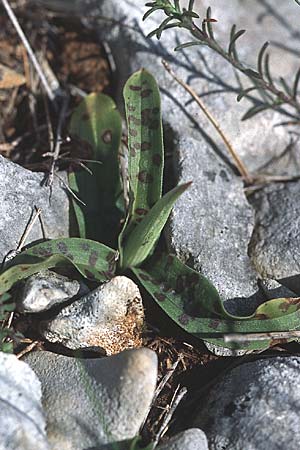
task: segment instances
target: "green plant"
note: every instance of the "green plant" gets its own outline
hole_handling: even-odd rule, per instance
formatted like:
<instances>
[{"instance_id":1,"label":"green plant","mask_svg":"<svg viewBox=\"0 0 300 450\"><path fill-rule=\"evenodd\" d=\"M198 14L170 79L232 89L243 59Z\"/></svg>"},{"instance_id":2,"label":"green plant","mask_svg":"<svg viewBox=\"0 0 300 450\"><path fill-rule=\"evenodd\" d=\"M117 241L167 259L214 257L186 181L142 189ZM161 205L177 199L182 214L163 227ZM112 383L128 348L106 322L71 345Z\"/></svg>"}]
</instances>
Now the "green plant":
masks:
<instances>
[{"instance_id":1,"label":"green plant","mask_svg":"<svg viewBox=\"0 0 300 450\"><path fill-rule=\"evenodd\" d=\"M252 85L242 90L238 96L238 101L251 92L256 91L259 93L260 97L257 103L246 112L242 120L248 119L261 112L271 108L279 110L282 113L294 118L295 123L299 123L300 117L300 104L297 97L300 77L300 68L296 73L293 84L291 86L282 76L279 80L280 88L274 79L270 69L270 56L267 51L268 47L268 42L264 43L258 54L257 61L257 67L253 68L248 67L248 65L241 61L236 46L238 39L242 37L246 30L238 30L235 24L233 25L230 32L229 42L227 48L223 48L221 44L216 40L214 33L214 24L216 20L212 18L211 8L207 8L206 17L202 19L202 24L200 28L194 20L201 18L194 10L194 0L190 0L187 9L181 7L180 0L156 0L145 4L150 8L144 16L144 20L157 11L163 11L167 17L158 28L152 31L149 36L155 36L160 39L163 32L171 28L181 28L187 31L193 40L187 42L175 48L176 51L187 47L203 45L208 47L217 53L233 66L237 70L247 76L251 81ZM293 114L282 107L289 106L294 112ZM295 0L299 5L299 1Z\"/></svg>"},{"instance_id":2,"label":"green plant","mask_svg":"<svg viewBox=\"0 0 300 450\"><path fill-rule=\"evenodd\" d=\"M51 240L35 245L23 251L8 263L0 275L0 295L8 292L16 282L44 269L72 265L85 278L99 282L107 281L117 273L132 272L161 308L184 330L197 337L224 347L252 349L267 348L271 343L271 339L267 337L264 341L257 341L239 344L225 343L223 338L224 334L298 330L300 326L300 299L281 298L268 301L259 307L254 314L248 317L233 316L226 311L217 290L205 277L185 265L174 255L162 254L155 250L156 244L177 198L189 187L190 183L179 186L162 196L162 187L164 154L159 90L153 77L146 70L141 70L130 77L124 89L128 132L129 159L128 166L130 200L123 226L114 249L89 238L88 227L79 226L81 237ZM88 96L74 113L72 121L73 132L77 132L77 138L84 139L93 149L97 148L100 160L103 151L106 151L107 140L99 139L99 129L103 130L101 123L106 116L104 112L96 113L91 105L95 104L99 105L103 100L103 96L96 97ZM108 176L101 189L114 193L119 185L118 177L113 177L113 187ZM119 141L112 136L111 142L115 143L110 148L111 160L108 167L114 167ZM119 127L114 123L115 117L111 116L112 122L106 123L104 131L119 134ZM76 205L78 221L86 219L83 205ZM105 100L102 104L109 105L108 114L111 110L111 102ZM115 211L115 198L112 194L112 207ZM73 182L79 174L72 174ZM91 202L95 201L95 192L91 197Z\"/></svg>"}]
</instances>

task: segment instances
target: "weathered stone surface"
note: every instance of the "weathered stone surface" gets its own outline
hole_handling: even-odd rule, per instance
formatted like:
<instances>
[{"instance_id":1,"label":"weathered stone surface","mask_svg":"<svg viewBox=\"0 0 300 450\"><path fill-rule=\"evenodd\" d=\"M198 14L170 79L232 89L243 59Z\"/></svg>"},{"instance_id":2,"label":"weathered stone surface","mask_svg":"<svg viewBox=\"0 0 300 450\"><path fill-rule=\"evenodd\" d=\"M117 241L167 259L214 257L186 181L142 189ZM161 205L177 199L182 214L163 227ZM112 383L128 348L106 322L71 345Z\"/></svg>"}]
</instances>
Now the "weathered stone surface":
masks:
<instances>
[{"instance_id":1,"label":"weathered stone surface","mask_svg":"<svg viewBox=\"0 0 300 450\"><path fill-rule=\"evenodd\" d=\"M140 349L126 351L112 357L100 359L77 359L54 354L49 352L34 352L24 358L36 373L41 382L43 395L42 400L47 419L47 431L52 450L79 450L91 448L97 449L103 445L133 438L138 434L140 426L148 413L155 390L157 375L157 358L155 353L147 349Z\"/></svg>"},{"instance_id":2,"label":"weathered stone surface","mask_svg":"<svg viewBox=\"0 0 300 450\"><path fill-rule=\"evenodd\" d=\"M54 306L74 297L79 291L81 287L80 283L76 280L71 281L67 278L54 272L46 270L39 273L28 278L25 283L22 293L18 302L18 310L23 312L34 313L45 311L50 309Z\"/></svg>"},{"instance_id":3,"label":"weathered stone surface","mask_svg":"<svg viewBox=\"0 0 300 450\"><path fill-rule=\"evenodd\" d=\"M61 182L57 179L54 180L51 202L49 204L50 188L41 185L44 178L44 174L38 173L34 173L15 164L0 156L0 258L3 259L11 250L15 250L36 207L41 209L47 238L55 238L68 236L69 230L69 204L67 194L63 188ZM40 222L37 220L28 237L26 244L42 238L43 236Z\"/></svg>"},{"instance_id":4,"label":"weathered stone surface","mask_svg":"<svg viewBox=\"0 0 300 450\"><path fill-rule=\"evenodd\" d=\"M299 238L300 220L300 181L290 183L282 183L266 187L262 191L255 195L252 200L256 210L256 227L251 241L250 250L250 254L258 272L263 278L267 278L280 279L294 276L300 274L300 242Z\"/></svg>"},{"instance_id":5,"label":"weathered stone surface","mask_svg":"<svg viewBox=\"0 0 300 450\"><path fill-rule=\"evenodd\" d=\"M0 352L0 450L49 450L46 436L45 427L46 427L41 404L41 388L39 380L27 364L18 360L14 355L5 354Z\"/></svg>"},{"instance_id":6,"label":"weathered stone surface","mask_svg":"<svg viewBox=\"0 0 300 450\"><path fill-rule=\"evenodd\" d=\"M92 347L100 347L106 351L108 355L120 352L125 349L141 346L141 334L144 317L144 313L141 296L138 287L133 281L126 277L119 275L90 293L62 309L60 313L52 320L41 324L41 331L44 337L51 342L59 342L71 349L76 349Z\"/></svg>"},{"instance_id":7,"label":"weathered stone surface","mask_svg":"<svg viewBox=\"0 0 300 450\"><path fill-rule=\"evenodd\" d=\"M245 196L242 182L217 156L214 151L206 147L204 148L195 139L184 139L178 157L182 175L185 181L193 180L193 185L178 201L172 215L172 220L168 229L169 243L183 261L191 261L194 267L210 279L216 287L223 299L244 299L250 297L258 291L257 276L247 254L248 246L254 227L254 213ZM252 303L249 308L254 308Z\"/></svg>"},{"instance_id":8,"label":"weathered stone surface","mask_svg":"<svg viewBox=\"0 0 300 450\"><path fill-rule=\"evenodd\" d=\"M290 450L295 450L299 449L300 431L299 413L300 403L299 378L300 357L277 357L244 364L232 370L218 383L211 388L194 422L195 426L201 428L206 433L210 450L280 450L286 448Z\"/></svg>"},{"instance_id":9,"label":"weathered stone surface","mask_svg":"<svg viewBox=\"0 0 300 450\"><path fill-rule=\"evenodd\" d=\"M190 429L176 435L172 438L165 444L163 444L157 447L157 450L208 450L208 445L206 437L204 433L199 429Z\"/></svg>"}]
</instances>

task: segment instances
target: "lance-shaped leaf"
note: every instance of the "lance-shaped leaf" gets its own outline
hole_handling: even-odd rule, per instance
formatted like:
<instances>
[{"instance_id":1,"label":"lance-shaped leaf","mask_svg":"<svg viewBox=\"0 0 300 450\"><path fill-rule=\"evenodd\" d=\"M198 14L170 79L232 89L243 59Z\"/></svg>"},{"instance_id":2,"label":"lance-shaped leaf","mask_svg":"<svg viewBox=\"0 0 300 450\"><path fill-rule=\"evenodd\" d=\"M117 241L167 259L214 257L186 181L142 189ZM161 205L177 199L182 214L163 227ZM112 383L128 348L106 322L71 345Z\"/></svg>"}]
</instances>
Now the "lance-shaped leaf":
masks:
<instances>
[{"instance_id":1,"label":"lance-shaped leaf","mask_svg":"<svg viewBox=\"0 0 300 450\"><path fill-rule=\"evenodd\" d=\"M105 281L113 277L115 270L117 255L115 251L99 243L93 241L77 238L68 238L47 241L36 245L19 254L11 261L7 264L5 269L0 275L0 295L8 291L16 282L28 277L43 270L56 267L66 266L67 264L72 265L86 278L98 281Z\"/></svg>"},{"instance_id":2,"label":"lance-shaped leaf","mask_svg":"<svg viewBox=\"0 0 300 450\"><path fill-rule=\"evenodd\" d=\"M284 298L271 300L259 306L253 315L245 317L231 315L226 311L217 291L209 281L202 275L186 266L173 255L163 255L155 260L151 260L145 267L132 269L135 274L143 285L161 307L168 315L172 319L187 332L199 338L223 347L250 350L266 348L272 343L268 338L264 341L256 341L249 343L224 343L223 334L238 333L265 333L279 331L290 331L300 329L300 298Z\"/></svg>"},{"instance_id":3,"label":"lance-shaped leaf","mask_svg":"<svg viewBox=\"0 0 300 450\"><path fill-rule=\"evenodd\" d=\"M123 244L123 253L120 267L125 268L139 266L151 253L168 219L174 204L181 194L189 187L191 183L186 183L186 184L178 186L169 192L157 202L142 220L133 230Z\"/></svg>"},{"instance_id":4,"label":"lance-shaped leaf","mask_svg":"<svg viewBox=\"0 0 300 450\"><path fill-rule=\"evenodd\" d=\"M130 219L124 232L124 236L130 231L139 223L141 219L161 197L162 193L163 163L163 146L161 112L161 108L159 90L155 80L151 74L143 69L132 75L127 82L124 89L124 95L128 128L128 135L129 157L128 165L130 198L132 199L129 213Z\"/></svg>"},{"instance_id":5,"label":"lance-shaped leaf","mask_svg":"<svg viewBox=\"0 0 300 450\"><path fill-rule=\"evenodd\" d=\"M87 167L91 170L92 175L85 170L80 170L69 174L69 183L71 188L86 205L86 207L73 200L74 209L80 233L80 237L94 239L110 245L115 245L118 231L118 227L121 214L117 206L117 199L121 192L118 159L118 154L121 137L121 118L114 102L111 98L103 94L92 94L87 96L75 110L72 116L70 126L70 133L78 144L90 151L89 159L102 164L88 163Z\"/></svg>"}]
</instances>

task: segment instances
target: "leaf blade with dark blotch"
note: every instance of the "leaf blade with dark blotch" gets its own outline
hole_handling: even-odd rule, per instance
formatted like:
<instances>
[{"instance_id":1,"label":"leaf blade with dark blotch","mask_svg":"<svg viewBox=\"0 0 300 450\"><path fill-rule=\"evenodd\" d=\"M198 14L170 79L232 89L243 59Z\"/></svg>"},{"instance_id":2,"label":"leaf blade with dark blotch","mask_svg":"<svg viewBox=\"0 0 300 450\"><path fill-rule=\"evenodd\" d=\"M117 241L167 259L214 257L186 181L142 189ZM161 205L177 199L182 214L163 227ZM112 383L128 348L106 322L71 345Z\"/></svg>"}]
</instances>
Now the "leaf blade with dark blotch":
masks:
<instances>
[{"instance_id":1,"label":"leaf blade with dark blotch","mask_svg":"<svg viewBox=\"0 0 300 450\"><path fill-rule=\"evenodd\" d=\"M121 262L123 258L123 239L131 233L142 219L142 218L161 197L164 160L162 131L161 108L159 91L155 80L151 74L144 70L142 70L132 75L127 82L124 88L124 98L125 102L128 127L128 135L129 157L128 165L129 181L129 194L130 202L126 220L119 238L119 249Z\"/></svg>"},{"instance_id":2,"label":"leaf blade with dark blotch","mask_svg":"<svg viewBox=\"0 0 300 450\"><path fill-rule=\"evenodd\" d=\"M123 253L121 263L121 267L124 268L132 267L140 265L151 253L168 219L174 204L177 200L192 183L186 183L186 184L178 186L163 196L151 209L139 224L131 232L123 244Z\"/></svg>"},{"instance_id":3,"label":"leaf blade with dark blotch","mask_svg":"<svg viewBox=\"0 0 300 450\"><path fill-rule=\"evenodd\" d=\"M33 246L18 255L12 260L8 262L4 270L0 275L0 295L8 291L13 285L16 282L42 270L68 264L72 265L86 278L98 281L105 281L113 277L116 267L117 253L112 249L94 241L78 238L67 238L63 239L50 240Z\"/></svg>"},{"instance_id":4,"label":"leaf blade with dark blotch","mask_svg":"<svg viewBox=\"0 0 300 450\"><path fill-rule=\"evenodd\" d=\"M140 215L136 211L140 209L144 210L148 210L161 198L162 190L163 166L164 168L163 153L162 122L161 115L161 106L159 90L156 82L153 76L143 69L131 76L124 87L124 95L128 128L129 163L128 165L130 190L133 200L131 210L131 224L137 225L140 219Z\"/></svg>"},{"instance_id":5,"label":"leaf blade with dark blotch","mask_svg":"<svg viewBox=\"0 0 300 450\"><path fill-rule=\"evenodd\" d=\"M133 268L132 270L142 284L169 317L187 332L203 340L213 343L222 347L252 350L266 348L270 345L270 340L243 344L229 343L224 342L222 335L233 333L241 333L283 331L288 331L300 329L300 298L284 298L271 300L259 306L253 315L245 317L231 315L225 309L217 291L211 283L203 276L185 265L173 255L161 255L140 268Z\"/></svg>"},{"instance_id":6,"label":"leaf blade with dark blotch","mask_svg":"<svg viewBox=\"0 0 300 450\"><path fill-rule=\"evenodd\" d=\"M87 163L88 168L92 171L93 176L83 170L72 173L69 177L69 184L79 198L85 203L86 207L73 200L75 213L80 231L80 236L100 241L110 245L115 245L121 214L116 205L117 196L120 191L120 182L118 156L122 130L121 117L113 100L106 95L93 93L87 96L75 110L72 116L70 126L70 134L82 143L91 149L91 159L103 164Z\"/></svg>"}]
</instances>

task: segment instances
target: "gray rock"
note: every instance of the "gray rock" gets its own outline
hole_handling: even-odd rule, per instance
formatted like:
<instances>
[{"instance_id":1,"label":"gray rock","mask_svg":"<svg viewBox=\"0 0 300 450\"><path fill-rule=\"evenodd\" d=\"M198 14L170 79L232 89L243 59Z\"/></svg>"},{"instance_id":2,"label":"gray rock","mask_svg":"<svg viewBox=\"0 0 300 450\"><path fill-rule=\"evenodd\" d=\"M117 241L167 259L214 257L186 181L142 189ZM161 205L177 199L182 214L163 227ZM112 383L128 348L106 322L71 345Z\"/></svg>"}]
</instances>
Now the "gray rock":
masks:
<instances>
[{"instance_id":1,"label":"gray rock","mask_svg":"<svg viewBox=\"0 0 300 450\"><path fill-rule=\"evenodd\" d=\"M11 251L16 249L36 206L42 210L42 216L47 238L56 238L68 236L69 230L69 204L68 197L61 183L58 179L54 180L51 204L49 202L50 188L41 185L44 178L44 174L38 173L34 173L15 164L0 156L0 258L2 259ZM28 237L26 244L42 238L43 234L39 220L37 220ZM60 175L64 178L64 174Z\"/></svg>"},{"instance_id":2,"label":"gray rock","mask_svg":"<svg viewBox=\"0 0 300 450\"><path fill-rule=\"evenodd\" d=\"M142 345L141 338L141 334L144 317L144 311L141 296L138 287L133 281L126 277L119 275L90 293L62 309L60 313L53 319L47 322L41 323L41 333L49 342L58 342L71 349L77 350L81 348L96 347L100 347L105 350L108 355L117 353L128 348L138 347Z\"/></svg>"},{"instance_id":3,"label":"gray rock","mask_svg":"<svg viewBox=\"0 0 300 450\"><path fill-rule=\"evenodd\" d=\"M207 435L210 450L281 450L287 448L291 450L298 450L300 438L300 425L299 416L300 400L299 379L300 357L276 357L244 364L232 370L218 383L211 388L206 399L202 402L202 406L194 421L194 426L201 428Z\"/></svg>"},{"instance_id":4,"label":"gray rock","mask_svg":"<svg viewBox=\"0 0 300 450\"><path fill-rule=\"evenodd\" d=\"M254 213L245 196L242 181L220 160L212 149L200 146L196 139L182 139L178 162L181 169L181 176L184 181L193 180L193 185L178 201L172 213L172 219L168 228L169 242L171 248L175 250L182 260L192 262L193 266L211 280L218 290L223 299L242 299L249 298L258 291L257 276L248 256L248 246L254 227ZM244 309L243 314L251 313L254 305L251 301L250 310L246 310L247 305L242 305ZM226 307L235 306L232 301Z\"/></svg>"},{"instance_id":5,"label":"gray rock","mask_svg":"<svg viewBox=\"0 0 300 450\"><path fill-rule=\"evenodd\" d=\"M52 450L79 450L91 448L128 439L132 439L138 434L140 426L148 413L155 390L157 375L157 358L155 353L147 349L140 349L126 351L112 357L100 359L77 359L54 354L49 352L34 352L25 357L26 362L31 366L41 381L43 395L42 399L47 418L47 431Z\"/></svg>"},{"instance_id":6,"label":"gray rock","mask_svg":"<svg viewBox=\"0 0 300 450\"><path fill-rule=\"evenodd\" d=\"M158 450L208 450L208 446L207 439L203 431L199 429L190 429L176 435L172 438L165 444L158 446L157 449Z\"/></svg>"},{"instance_id":7,"label":"gray rock","mask_svg":"<svg viewBox=\"0 0 300 450\"><path fill-rule=\"evenodd\" d=\"M40 383L35 374L28 365L20 361L13 355L4 354L0 352L0 450L49 450L45 429L45 421L41 405L41 388Z\"/></svg>"},{"instance_id":8,"label":"gray rock","mask_svg":"<svg viewBox=\"0 0 300 450\"><path fill-rule=\"evenodd\" d=\"M263 191L255 195L252 200L256 210L256 225L250 246L250 254L258 272L263 278L268 278L280 279L294 276L300 274L300 252L299 239L300 217L300 182L280 184L265 187Z\"/></svg>"},{"instance_id":9,"label":"gray rock","mask_svg":"<svg viewBox=\"0 0 300 450\"><path fill-rule=\"evenodd\" d=\"M28 278L25 283L21 296L18 302L18 310L23 312L36 313L48 310L54 306L74 297L79 291L81 287L80 283L76 280L71 281L66 277L47 270L39 273Z\"/></svg>"}]
</instances>

